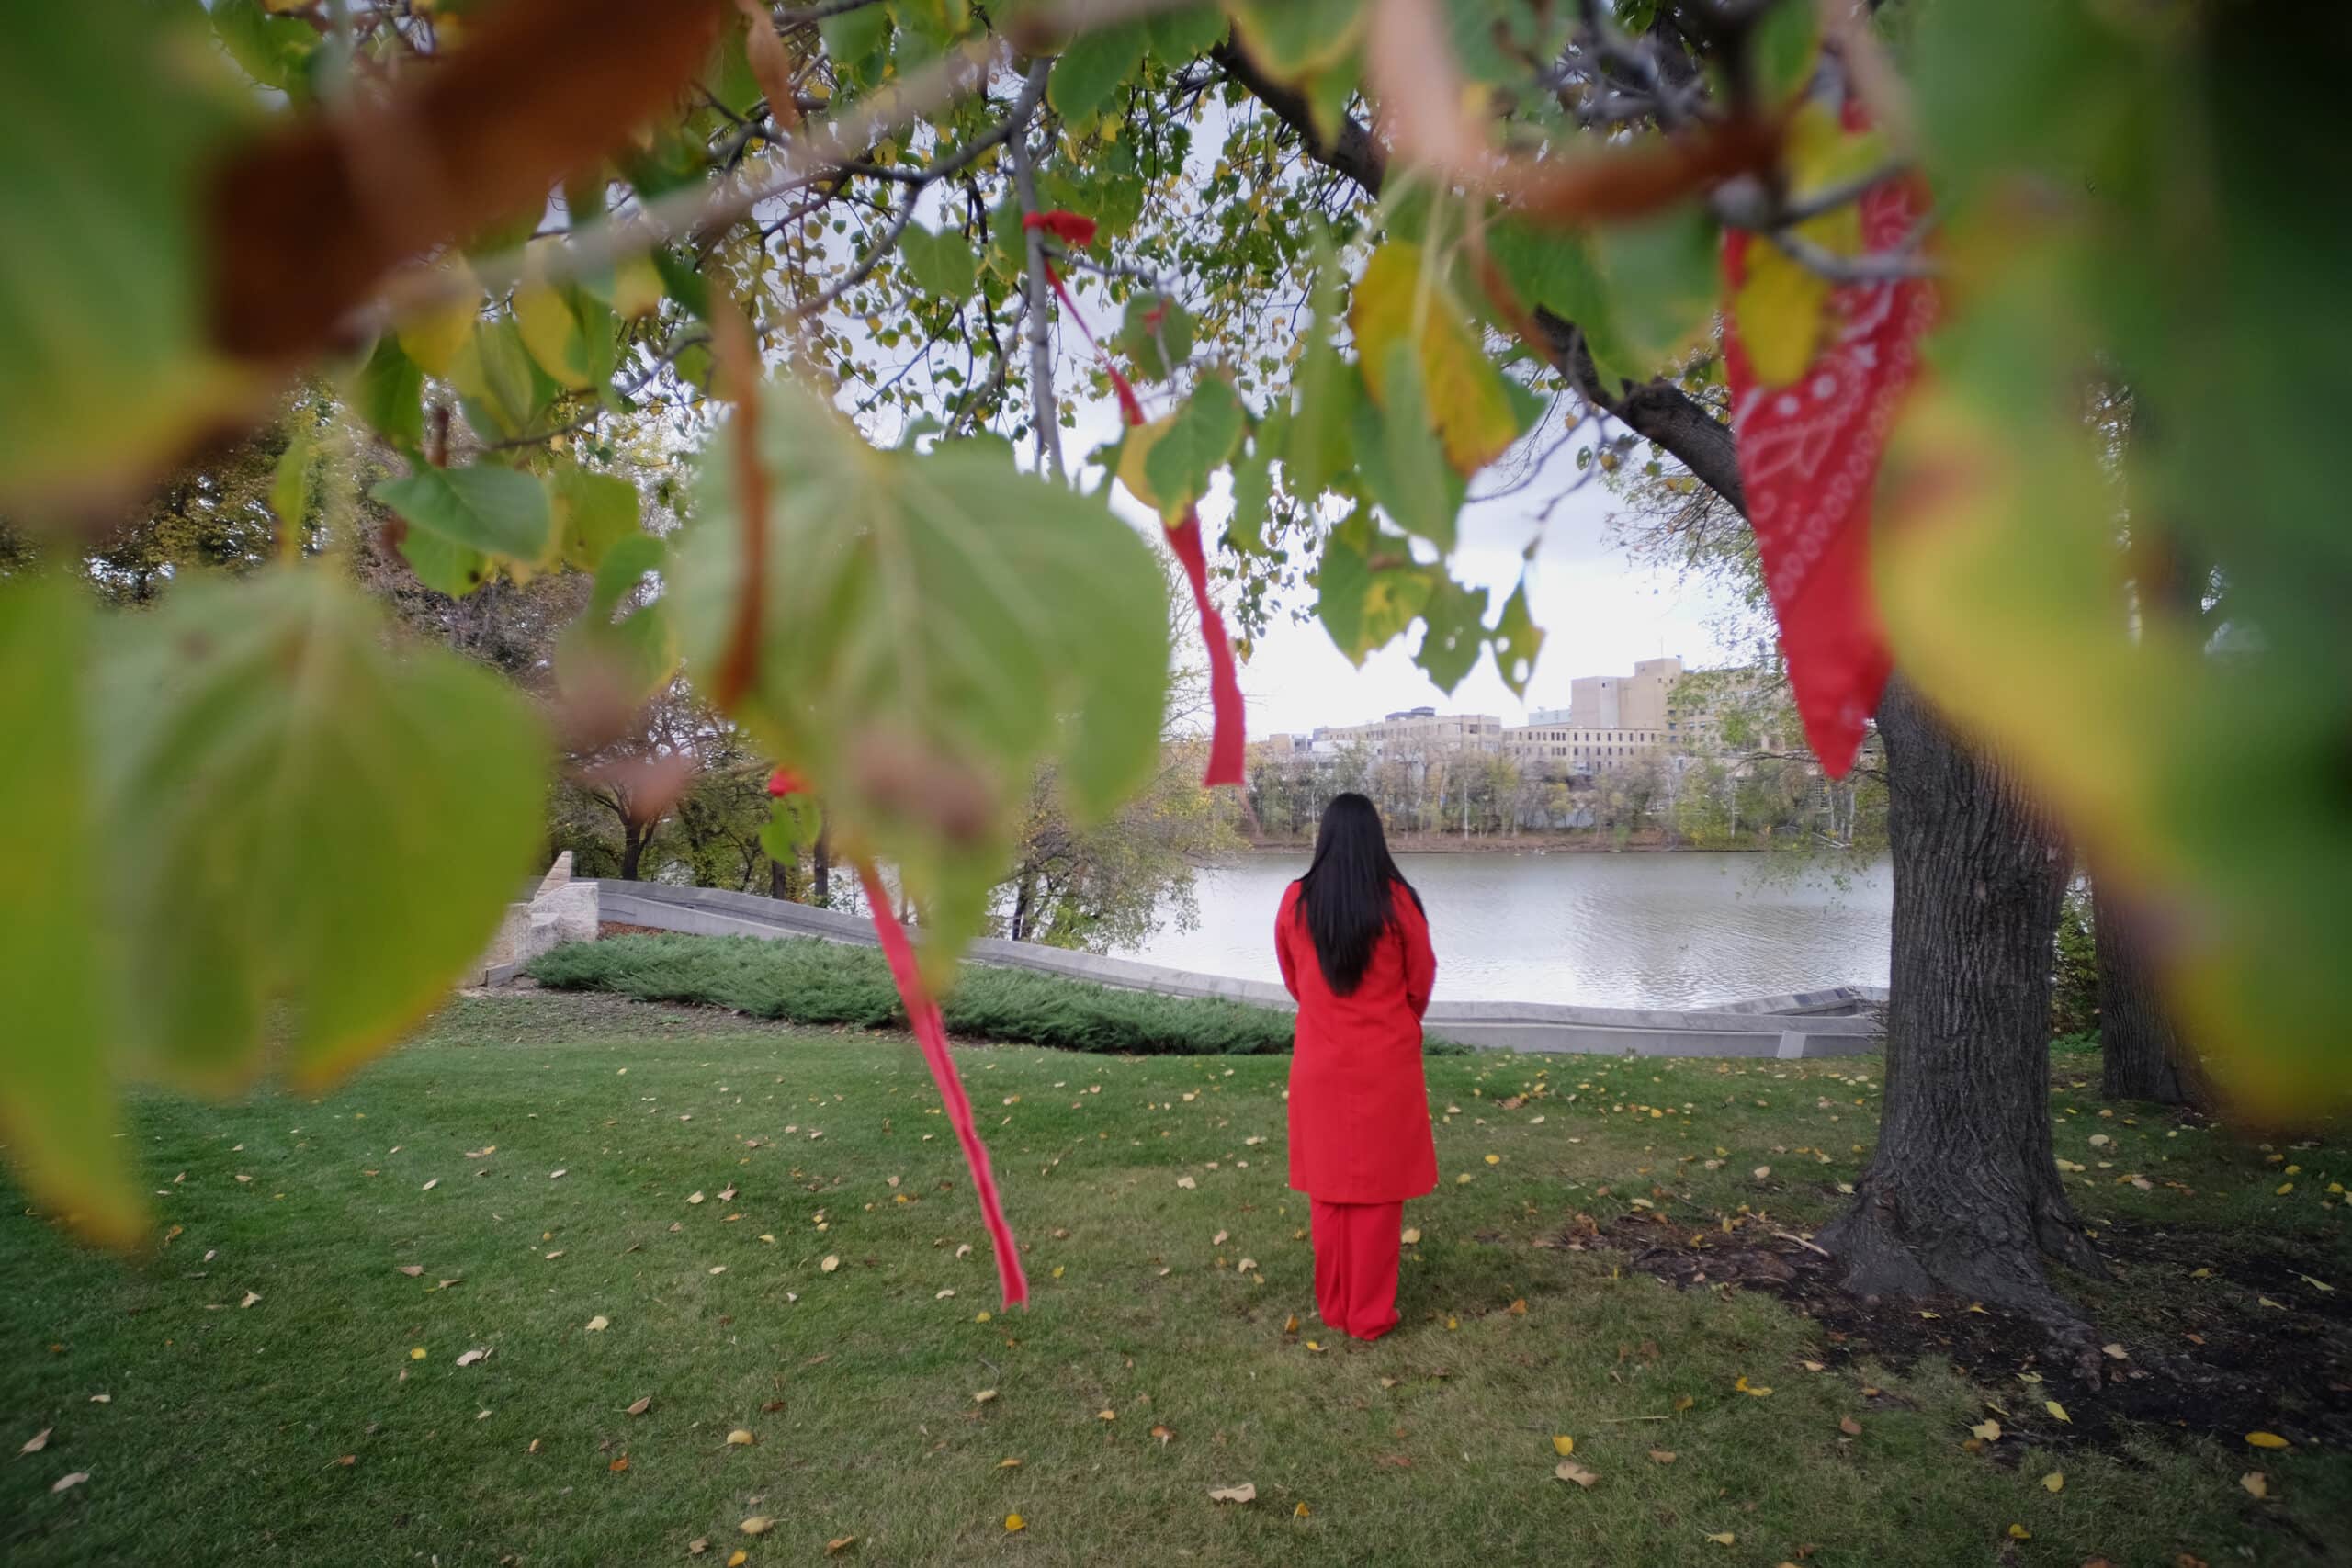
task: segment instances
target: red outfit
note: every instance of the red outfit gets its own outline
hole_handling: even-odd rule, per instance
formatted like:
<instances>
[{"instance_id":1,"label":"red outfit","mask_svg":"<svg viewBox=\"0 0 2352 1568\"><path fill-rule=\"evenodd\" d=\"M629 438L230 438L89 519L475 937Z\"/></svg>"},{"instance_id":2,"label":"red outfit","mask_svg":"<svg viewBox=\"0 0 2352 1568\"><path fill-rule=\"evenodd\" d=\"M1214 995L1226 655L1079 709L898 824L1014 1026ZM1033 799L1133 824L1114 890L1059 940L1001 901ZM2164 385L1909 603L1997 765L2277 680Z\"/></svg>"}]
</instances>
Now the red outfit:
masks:
<instances>
[{"instance_id":1,"label":"red outfit","mask_svg":"<svg viewBox=\"0 0 2352 1568\"><path fill-rule=\"evenodd\" d=\"M1332 992L1299 910L1299 886L1287 889L1277 919L1276 949L1287 988L1299 1004L1289 1095L1290 1186L1311 1195L1318 1306L1327 1324L1371 1338L1393 1325L1401 1201L1433 1191L1438 1178L1423 1069L1421 1020L1430 999L1436 966L1424 914L1401 883L1393 888L1394 922L1381 936L1355 991L1342 997Z\"/></svg>"}]
</instances>

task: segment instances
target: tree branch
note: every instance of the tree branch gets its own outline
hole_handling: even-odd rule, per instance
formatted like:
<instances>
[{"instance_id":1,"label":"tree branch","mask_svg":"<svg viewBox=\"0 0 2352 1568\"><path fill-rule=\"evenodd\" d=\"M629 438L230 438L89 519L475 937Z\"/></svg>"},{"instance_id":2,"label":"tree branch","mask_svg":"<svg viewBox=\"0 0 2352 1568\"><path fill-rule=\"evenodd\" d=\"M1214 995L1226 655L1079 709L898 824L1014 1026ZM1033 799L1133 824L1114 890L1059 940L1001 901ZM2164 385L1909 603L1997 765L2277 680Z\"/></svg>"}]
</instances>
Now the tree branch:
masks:
<instances>
[{"instance_id":1,"label":"tree branch","mask_svg":"<svg viewBox=\"0 0 2352 1568\"><path fill-rule=\"evenodd\" d=\"M1745 515L1745 501L1731 430L1670 382L1654 380L1629 388L1621 397L1609 395L1577 324L1539 307L1532 321L1542 340L1532 344L1591 401L1678 458L1696 477ZM1327 140L1317 131L1305 97L1263 75L1244 52L1227 41L1212 52L1220 66L1301 137L1309 155L1317 163L1351 179L1369 194L1378 196L1385 182L1387 156L1368 130L1352 117L1342 117L1336 137Z\"/></svg>"},{"instance_id":2,"label":"tree branch","mask_svg":"<svg viewBox=\"0 0 2352 1568\"><path fill-rule=\"evenodd\" d=\"M1032 418L1039 463L1057 484L1065 481L1065 467L1059 440L1057 406L1052 381L1051 319L1043 230L1025 227L1026 283L1029 304L1027 333L1030 352ZM1035 215L1040 209L1031 152L1025 132L1012 141L1012 156L1023 215ZM1050 63L1042 62L1031 68L1031 79L1042 84Z\"/></svg>"}]
</instances>

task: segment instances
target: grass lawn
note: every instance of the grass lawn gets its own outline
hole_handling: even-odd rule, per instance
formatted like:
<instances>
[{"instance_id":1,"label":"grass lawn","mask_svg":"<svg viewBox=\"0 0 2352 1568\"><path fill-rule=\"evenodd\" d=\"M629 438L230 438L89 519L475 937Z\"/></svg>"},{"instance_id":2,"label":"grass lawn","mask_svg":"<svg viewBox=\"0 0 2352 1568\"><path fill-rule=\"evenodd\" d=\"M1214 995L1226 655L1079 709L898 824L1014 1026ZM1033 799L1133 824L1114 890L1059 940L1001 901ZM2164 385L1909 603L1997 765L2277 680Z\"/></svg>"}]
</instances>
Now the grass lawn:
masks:
<instances>
[{"instance_id":1,"label":"grass lawn","mask_svg":"<svg viewBox=\"0 0 2352 1568\"><path fill-rule=\"evenodd\" d=\"M2014 1325L1951 1303L1807 1317L1772 1292L1696 1278L1825 1220L1876 1130L1877 1062L1727 1064L1473 1055L1430 1061L1443 1185L1410 1206L1400 1330L1370 1348L1336 1340L1314 1323L1304 1201L1284 1188L1283 1059L1091 1056L1033 1048L959 1049L1035 1284L1034 1308L1005 1314L956 1148L911 1044L601 998L549 995L464 1001L328 1100L140 1101L135 1126L167 1242L130 1265L72 1249L16 1198L0 1227L0 1560L30 1563L605 1564L680 1562L820 1562L832 1541L864 1562L2020 1564L2346 1562L2352 1340L2343 1139L2268 1149L2149 1111L2107 1116L2087 1089L2053 1092L2060 1155L2120 1273L2086 1294L2124 1356L2109 1390L2066 1385ZM2157 1416L2192 1332L2231 1382ZM1596 1483L1555 1480L1557 1436ZM2256 1420L2292 1446L2250 1449L2240 1426ZM1212 1502L1210 1489L1246 1483L1254 1503ZM1679 1289L1636 1258L1679 1262Z\"/></svg>"}]
</instances>

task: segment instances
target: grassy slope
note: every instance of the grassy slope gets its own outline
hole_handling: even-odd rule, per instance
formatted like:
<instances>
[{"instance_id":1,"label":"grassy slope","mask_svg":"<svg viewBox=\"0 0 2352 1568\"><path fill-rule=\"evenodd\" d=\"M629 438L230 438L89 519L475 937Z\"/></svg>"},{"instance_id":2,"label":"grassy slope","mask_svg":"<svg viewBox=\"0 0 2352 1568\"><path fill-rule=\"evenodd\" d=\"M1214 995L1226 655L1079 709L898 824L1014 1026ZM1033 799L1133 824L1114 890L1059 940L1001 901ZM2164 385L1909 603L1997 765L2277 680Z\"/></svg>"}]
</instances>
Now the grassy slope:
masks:
<instances>
[{"instance_id":1,"label":"grassy slope","mask_svg":"<svg viewBox=\"0 0 2352 1568\"><path fill-rule=\"evenodd\" d=\"M1084 1057L1027 1048L961 1052L1037 1294L1034 1311L998 1315L984 1235L918 1059L901 1040L781 1029L592 998L468 1001L327 1101L144 1102L136 1127L171 1242L132 1267L72 1251L17 1203L0 1228L0 1438L56 1427L45 1452L0 1463L0 1559L33 1562L578 1564L684 1561L695 1537L762 1563L821 1561L828 1539L856 1535L858 1561L1772 1563L2020 1562L2321 1562L2352 1511L2352 1474L2339 1450L2249 1456L2240 1444L2146 1432L2120 1450L2076 1445L2007 1391L2013 1436L1986 1456L1959 1447L1984 1396L1946 1369L1833 1365L1817 1326L1759 1293L1672 1291L1605 1252L1543 1247L1578 1210L1608 1222L1638 1194L1699 1233L1748 1203L1797 1226L1823 1218L1875 1128L1875 1064L1623 1063L1478 1055L1430 1061L1444 1185L1409 1209L1403 1330L1370 1348L1335 1343L1314 1323L1302 1201L1284 1189L1280 1059ZM2092 1164L2091 1124L2120 1141L2118 1161L2199 1190L2137 1191L2096 1168L2077 1179L2099 1219L2217 1227L2212 1280L2127 1278L2098 1294L2109 1328L2133 1345L2136 1305L2188 1289L2232 1292L2228 1248L2272 1232L2343 1261L2346 1210L2321 1206L2346 1149L2304 1149L2291 1195L2260 1152L2155 1122L2102 1121L2059 1096L2061 1154ZM1553 1480L1555 1432L1602 1479L1589 1491ZM1210 1503L1208 1488L1249 1480L1260 1497L1245 1508ZM1554 1092L1511 1112L1495 1104L1545 1075ZM2256 1505L2237 1479L2264 1468L2281 1497ZM735 1528L752 1514L778 1521L757 1541Z\"/></svg>"}]
</instances>

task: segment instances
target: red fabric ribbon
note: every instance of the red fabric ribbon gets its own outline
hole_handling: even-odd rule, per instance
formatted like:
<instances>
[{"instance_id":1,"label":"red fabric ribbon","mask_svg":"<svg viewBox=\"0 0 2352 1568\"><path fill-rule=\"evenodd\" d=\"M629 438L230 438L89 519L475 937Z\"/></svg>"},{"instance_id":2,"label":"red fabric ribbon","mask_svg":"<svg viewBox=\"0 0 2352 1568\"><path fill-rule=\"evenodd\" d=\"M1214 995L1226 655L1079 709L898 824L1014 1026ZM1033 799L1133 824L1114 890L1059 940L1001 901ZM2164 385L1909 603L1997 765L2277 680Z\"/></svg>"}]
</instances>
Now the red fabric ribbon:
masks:
<instances>
[{"instance_id":1,"label":"red fabric ribbon","mask_svg":"<svg viewBox=\"0 0 2352 1568\"><path fill-rule=\"evenodd\" d=\"M871 862L860 858L856 864L872 918L893 979L973 1179L994 1254L1004 1307L1027 1303L1028 1289L1012 1231L1003 1214L987 1152L977 1129L971 1105L950 1054L940 1010L922 984L910 942L888 894Z\"/></svg>"},{"instance_id":2,"label":"red fabric ribbon","mask_svg":"<svg viewBox=\"0 0 2352 1568\"><path fill-rule=\"evenodd\" d=\"M1939 312L1936 288L1924 277L1843 285L1831 297L1836 324L1804 375L1784 388L1759 387L1730 312L1724 352L1738 465L1796 703L1808 742L1829 776L1840 779L1850 770L1894 662L1871 593L1868 558L1871 495L1877 470L1901 400L1918 371L1917 344ZM1909 178L1883 181L1860 197L1860 215L1865 253L1890 249L1907 235L1928 208L1924 186ZM1727 229L1721 256L1726 290L1734 298L1745 279L1751 233ZM1859 106L1849 102L1843 117L1849 130L1865 123Z\"/></svg>"},{"instance_id":3,"label":"red fabric ribbon","mask_svg":"<svg viewBox=\"0 0 2352 1568\"><path fill-rule=\"evenodd\" d=\"M1213 724L1210 751L1204 777L1204 786L1244 784L1246 722L1231 642L1208 586L1204 543L1196 510L1188 507L1181 521L1166 526L1171 549L1183 566L1193 596L1210 668ZM1139 426L1148 423L1142 405L1129 380L1097 340L1060 277L1048 264L1046 273L1057 299L1101 360L1113 385L1127 425ZM1042 229L1080 246L1092 242L1095 220L1065 211L1026 214L1023 229Z\"/></svg>"},{"instance_id":4,"label":"red fabric ribbon","mask_svg":"<svg viewBox=\"0 0 2352 1568\"><path fill-rule=\"evenodd\" d=\"M797 771L787 766L777 766L767 780L766 792L770 796L779 798L794 795L808 793L807 782Z\"/></svg>"}]
</instances>

